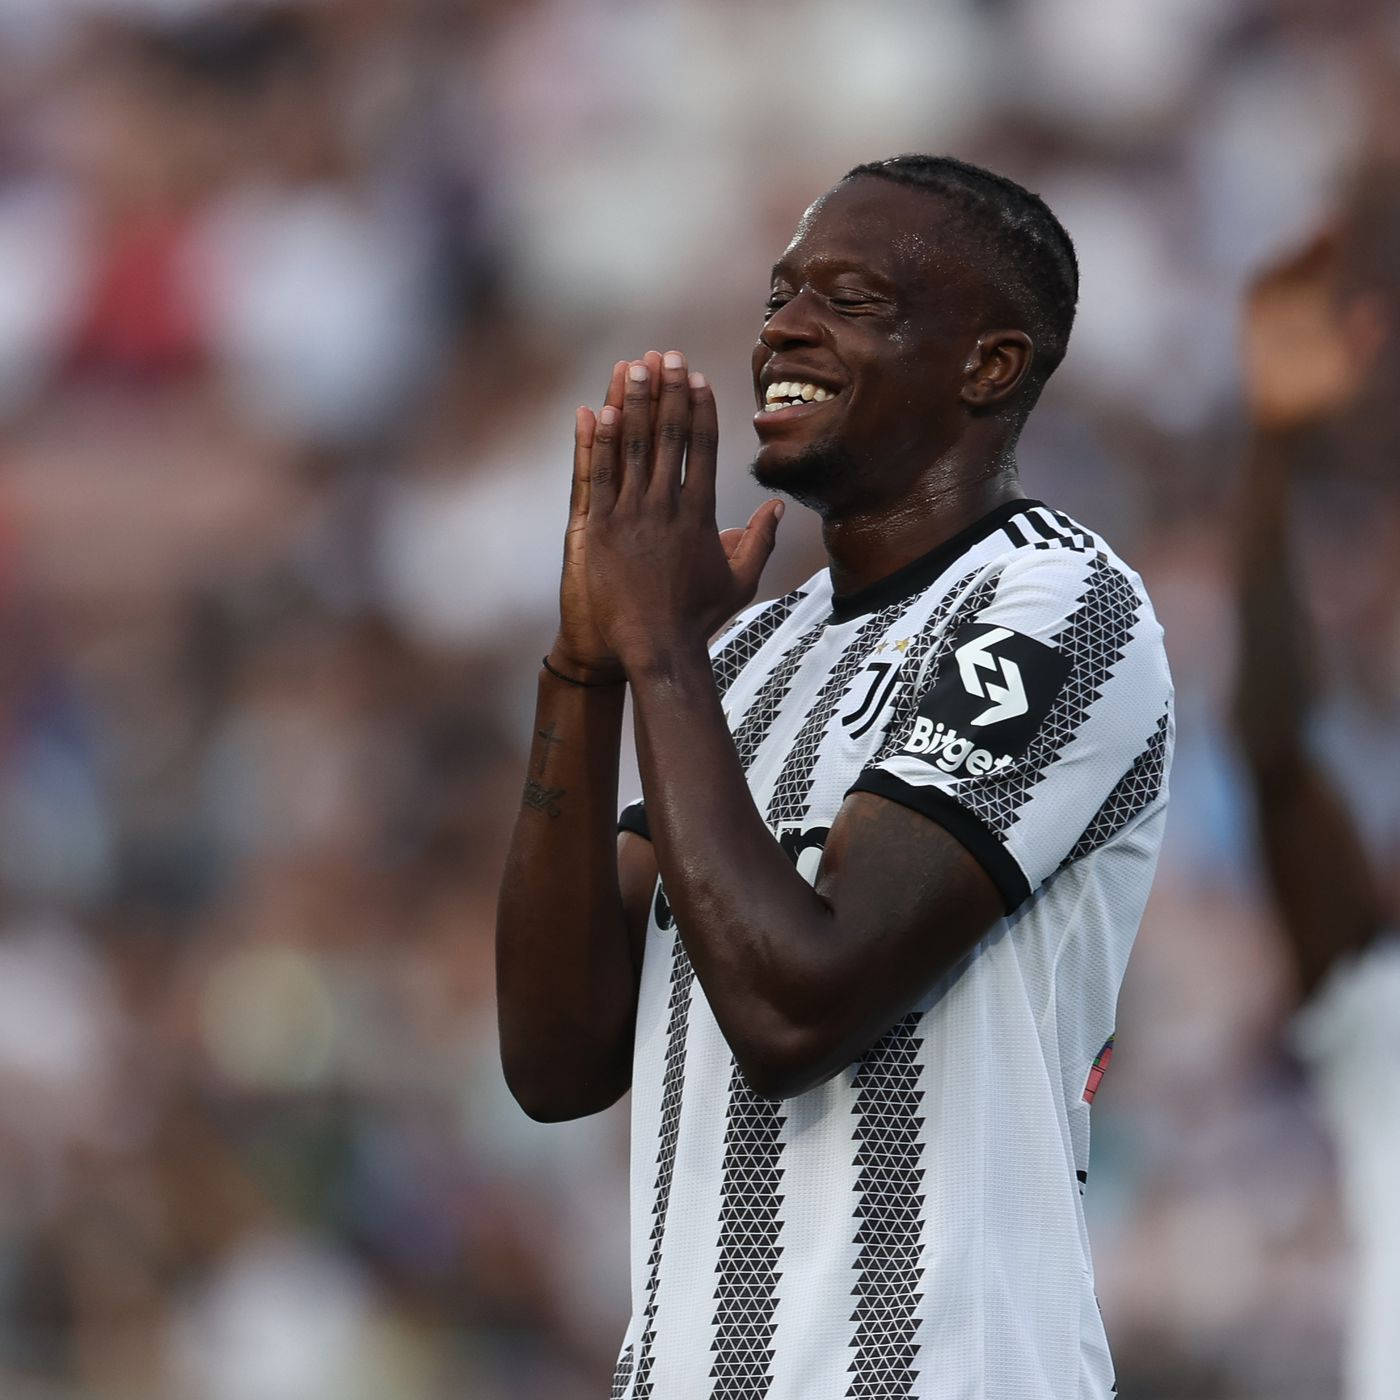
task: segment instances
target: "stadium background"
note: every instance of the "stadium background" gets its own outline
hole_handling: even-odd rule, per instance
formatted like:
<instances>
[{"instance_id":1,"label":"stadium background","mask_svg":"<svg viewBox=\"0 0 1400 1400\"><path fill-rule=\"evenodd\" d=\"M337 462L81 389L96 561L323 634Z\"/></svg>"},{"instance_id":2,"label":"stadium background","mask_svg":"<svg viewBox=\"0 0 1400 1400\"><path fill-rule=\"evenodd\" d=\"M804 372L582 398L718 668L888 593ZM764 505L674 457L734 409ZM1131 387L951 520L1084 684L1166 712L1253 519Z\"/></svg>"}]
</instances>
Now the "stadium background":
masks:
<instances>
[{"instance_id":1,"label":"stadium background","mask_svg":"<svg viewBox=\"0 0 1400 1400\"><path fill-rule=\"evenodd\" d=\"M550 636L574 404L597 401L614 358L677 344L715 380L723 413L726 523L750 510L747 361L771 262L804 204L854 162L911 148L953 152L1003 169L1043 192L1078 240L1085 283L1072 349L1023 446L1026 485L1104 531L1145 576L1165 625L1178 688L1180 739L1162 870L1124 992L1117 1057L1098 1098L1089 1203L1103 1305L1127 1400L1315 1400L1335 1393L1346 1274L1331 1157L1286 1040L1289 975L1260 890L1227 716L1232 647L1228 498L1242 439L1234 340L1247 270L1314 227L1359 170L1395 162L1400 15L1356 0L875 0L676 0L651 6L603 0L337 0L283 5L137 0L2 0L0 35L0 1391L11 1400L597 1400L623 1323L625 1116L540 1128L513 1107L498 1073L490 974L494 882L516 804L535 668ZM1304 545L1334 693L1317 730L1388 867L1400 848L1396 530L1363 473L1315 478ZM778 592L819 565L816 531L790 514L767 583Z\"/></svg>"}]
</instances>

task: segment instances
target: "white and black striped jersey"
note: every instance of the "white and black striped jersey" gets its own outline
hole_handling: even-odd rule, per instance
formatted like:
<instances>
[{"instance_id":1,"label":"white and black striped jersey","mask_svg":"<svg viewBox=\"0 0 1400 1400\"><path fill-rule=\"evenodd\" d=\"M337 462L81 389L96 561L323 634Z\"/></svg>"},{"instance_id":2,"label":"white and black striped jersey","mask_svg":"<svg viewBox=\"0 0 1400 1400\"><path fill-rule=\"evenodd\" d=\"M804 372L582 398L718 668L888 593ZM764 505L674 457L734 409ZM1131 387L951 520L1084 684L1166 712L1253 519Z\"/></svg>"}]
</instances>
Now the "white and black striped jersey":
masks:
<instances>
[{"instance_id":1,"label":"white and black striped jersey","mask_svg":"<svg viewBox=\"0 0 1400 1400\"><path fill-rule=\"evenodd\" d=\"M955 835L980 862L1003 894L1007 915L856 1062L829 1082L784 1102L757 1098L736 1068L658 887L647 934L638 1013L632 1098L632 1315L612 1386L614 1400L910 1398L942 1400L1101 1400L1114 1384L1095 1294L1081 1198L1088 1163L1090 1102L1108 1056L1119 986L1157 862L1173 738L1172 691L1159 627L1138 577L1091 531L1031 500L1002 507L922 559L854 596L833 597L828 574L740 616L712 648L715 676L754 800L801 873L812 880L828 830L849 791L871 792L920 811ZM646 835L641 803L625 809L620 825Z\"/></svg>"}]
</instances>

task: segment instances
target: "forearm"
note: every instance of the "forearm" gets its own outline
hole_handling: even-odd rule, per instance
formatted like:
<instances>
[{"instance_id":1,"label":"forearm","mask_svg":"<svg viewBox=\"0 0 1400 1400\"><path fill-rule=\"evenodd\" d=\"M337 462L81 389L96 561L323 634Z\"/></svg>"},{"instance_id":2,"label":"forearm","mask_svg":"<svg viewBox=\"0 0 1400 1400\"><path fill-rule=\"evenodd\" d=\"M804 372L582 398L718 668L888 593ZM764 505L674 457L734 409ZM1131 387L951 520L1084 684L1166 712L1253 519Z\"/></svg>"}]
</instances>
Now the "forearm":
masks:
<instances>
[{"instance_id":1,"label":"forearm","mask_svg":"<svg viewBox=\"0 0 1400 1400\"><path fill-rule=\"evenodd\" d=\"M1290 482L1302 444L1297 435L1255 433L1247 458L1242 506L1239 597L1240 641L1235 710L1238 733L1251 777L1263 859L1304 996L1318 984L1337 957L1365 945L1381 923L1381 901L1370 864L1350 810L1306 742L1306 722L1314 688L1311 630L1305 604L1297 587L1289 536Z\"/></svg>"},{"instance_id":2,"label":"forearm","mask_svg":"<svg viewBox=\"0 0 1400 1400\"><path fill-rule=\"evenodd\" d=\"M678 646L661 665L632 676L638 749L650 831L660 872L680 935L723 1032L754 1086L779 1075L782 1061L800 1058L808 1029L827 1020L826 991L832 985L831 962L840 955L833 912L789 861L755 806L725 720L702 645Z\"/></svg>"},{"instance_id":3,"label":"forearm","mask_svg":"<svg viewBox=\"0 0 1400 1400\"><path fill-rule=\"evenodd\" d=\"M497 927L497 988L503 1064L510 1087L527 1110L540 1117L569 1117L601 1109L623 1092L628 1082L638 979L619 885L615 828L623 686L575 687L542 672L527 777L500 890Z\"/></svg>"},{"instance_id":4,"label":"forearm","mask_svg":"<svg viewBox=\"0 0 1400 1400\"><path fill-rule=\"evenodd\" d=\"M1297 586L1289 536L1292 472L1303 445L1298 433L1256 432L1252 435L1245 462L1239 512L1238 598L1240 626L1235 708L1242 744L1257 781L1268 784L1288 782L1304 749L1304 730L1313 690L1311 632L1307 611Z\"/></svg>"}]
</instances>

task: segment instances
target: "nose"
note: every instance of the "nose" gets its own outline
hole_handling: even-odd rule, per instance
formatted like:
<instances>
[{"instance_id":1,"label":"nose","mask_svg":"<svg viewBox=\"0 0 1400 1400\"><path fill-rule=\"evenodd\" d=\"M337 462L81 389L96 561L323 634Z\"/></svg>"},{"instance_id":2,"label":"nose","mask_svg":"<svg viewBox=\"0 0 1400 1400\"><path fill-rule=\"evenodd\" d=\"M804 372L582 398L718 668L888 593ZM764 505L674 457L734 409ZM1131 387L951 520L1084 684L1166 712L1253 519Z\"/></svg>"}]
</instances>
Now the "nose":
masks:
<instances>
[{"instance_id":1,"label":"nose","mask_svg":"<svg viewBox=\"0 0 1400 1400\"><path fill-rule=\"evenodd\" d=\"M794 346L817 343L821 338L820 325L815 315L815 297L804 287L769 316L760 333L760 341L774 352Z\"/></svg>"}]
</instances>

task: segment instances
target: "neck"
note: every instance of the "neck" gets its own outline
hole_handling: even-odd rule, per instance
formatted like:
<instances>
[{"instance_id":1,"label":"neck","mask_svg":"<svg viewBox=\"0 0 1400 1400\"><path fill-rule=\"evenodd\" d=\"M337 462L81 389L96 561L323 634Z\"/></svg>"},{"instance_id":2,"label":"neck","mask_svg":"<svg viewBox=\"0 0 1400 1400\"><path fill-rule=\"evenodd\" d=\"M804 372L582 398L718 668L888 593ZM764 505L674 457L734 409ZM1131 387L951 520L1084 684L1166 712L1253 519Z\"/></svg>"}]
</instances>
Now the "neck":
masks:
<instances>
[{"instance_id":1,"label":"neck","mask_svg":"<svg viewBox=\"0 0 1400 1400\"><path fill-rule=\"evenodd\" d=\"M871 585L934 549L1000 505L1024 497L1013 452L1009 449L977 470L960 461L940 460L918 478L910 490L894 501L827 516L823 522L823 540L829 559L833 592L842 597Z\"/></svg>"}]
</instances>

